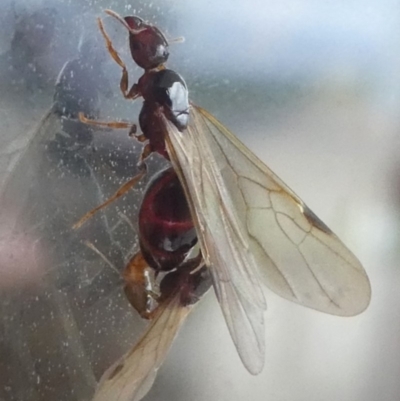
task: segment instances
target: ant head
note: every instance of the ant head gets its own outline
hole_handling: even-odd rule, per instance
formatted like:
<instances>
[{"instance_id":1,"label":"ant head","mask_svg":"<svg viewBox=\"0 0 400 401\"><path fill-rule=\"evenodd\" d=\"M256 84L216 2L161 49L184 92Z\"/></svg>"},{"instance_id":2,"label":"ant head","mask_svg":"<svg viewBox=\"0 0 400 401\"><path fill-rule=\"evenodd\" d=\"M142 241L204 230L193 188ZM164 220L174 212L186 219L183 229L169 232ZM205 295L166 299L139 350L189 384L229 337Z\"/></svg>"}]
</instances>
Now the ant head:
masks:
<instances>
[{"instance_id":1,"label":"ant head","mask_svg":"<svg viewBox=\"0 0 400 401\"><path fill-rule=\"evenodd\" d=\"M132 57L138 66L146 70L155 68L160 66L166 62L169 56L168 43L165 37L159 29L146 23L138 17L134 16L129 16L124 18L128 25L132 30L130 31L129 40L130 48Z\"/></svg>"},{"instance_id":2,"label":"ant head","mask_svg":"<svg viewBox=\"0 0 400 401\"><path fill-rule=\"evenodd\" d=\"M136 16L129 16L122 18L117 14L110 10L106 10L106 13L120 21L129 31L129 42L131 54L133 59L138 66L146 70L154 69L163 65L167 60L169 56L169 45L167 40L161 31L157 28L145 22L140 18Z\"/></svg>"},{"instance_id":3,"label":"ant head","mask_svg":"<svg viewBox=\"0 0 400 401\"><path fill-rule=\"evenodd\" d=\"M144 22L144 20L139 17L135 16L128 16L123 18L129 27L132 32L134 31L138 31L139 33L144 27L145 29L150 26Z\"/></svg>"}]
</instances>

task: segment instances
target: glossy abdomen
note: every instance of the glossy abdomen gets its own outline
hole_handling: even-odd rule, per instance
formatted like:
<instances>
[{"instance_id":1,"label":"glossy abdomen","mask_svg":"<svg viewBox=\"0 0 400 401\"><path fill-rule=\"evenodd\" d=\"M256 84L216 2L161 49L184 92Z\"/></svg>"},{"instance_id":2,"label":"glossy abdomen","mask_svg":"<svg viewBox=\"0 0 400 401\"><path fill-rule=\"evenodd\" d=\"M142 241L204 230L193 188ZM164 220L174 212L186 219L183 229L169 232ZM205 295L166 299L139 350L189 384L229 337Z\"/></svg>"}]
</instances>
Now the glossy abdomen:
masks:
<instances>
[{"instance_id":1,"label":"glossy abdomen","mask_svg":"<svg viewBox=\"0 0 400 401\"><path fill-rule=\"evenodd\" d=\"M157 270L170 270L180 265L183 261L192 247L197 243L197 236L183 189L173 168L168 168L155 176L146 191L139 213L139 226L141 251L149 266Z\"/></svg>"}]
</instances>

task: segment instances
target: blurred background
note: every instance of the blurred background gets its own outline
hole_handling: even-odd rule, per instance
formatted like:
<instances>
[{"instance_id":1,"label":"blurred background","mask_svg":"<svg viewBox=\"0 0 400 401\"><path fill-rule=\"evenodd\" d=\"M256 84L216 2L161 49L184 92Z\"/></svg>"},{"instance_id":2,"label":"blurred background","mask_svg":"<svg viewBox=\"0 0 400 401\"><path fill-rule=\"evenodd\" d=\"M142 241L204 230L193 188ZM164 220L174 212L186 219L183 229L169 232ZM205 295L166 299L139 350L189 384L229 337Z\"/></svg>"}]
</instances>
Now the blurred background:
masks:
<instances>
[{"instance_id":1,"label":"blurred background","mask_svg":"<svg viewBox=\"0 0 400 401\"><path fill-rule=\"evenodd\" d=\"M83 214L106 199L136 171L136 161L141 148L122 131L93 129L76 121L77 111L102 120L124 119L135 123L141 102L124 101L119 91L120 69L107 55L95 21L107 7L123 15L137 14L160 27L171 38L185 36L185 43L172 45L168 66L185 76L193 101L208 109L265 161L360 258L371 280L373 297L368 311L357 317L344 319L301 308L267 291L266 338L266 365L261 375L253 378L240 363L212 290L187 319L146 400L212 400L353 401L398 400L400 392L400 225L400 5L399 1L235 0L205 1L197 0L110 1L98 0L2 0L0 7L0 331L0 401L90 400L97 380L108 366L132 346L146 325L130 307L123 294L119 272L137 249L135 218L145 182L75 233L70 228ZM130 62L126 32L117 21L105 17L105 25L123 59L127 61L133 83L142 72ZM163 163L155 157L151 160L149 178ZM92 242L108 261L84 245L84 240Z\"/></svg>"}]
</instances>

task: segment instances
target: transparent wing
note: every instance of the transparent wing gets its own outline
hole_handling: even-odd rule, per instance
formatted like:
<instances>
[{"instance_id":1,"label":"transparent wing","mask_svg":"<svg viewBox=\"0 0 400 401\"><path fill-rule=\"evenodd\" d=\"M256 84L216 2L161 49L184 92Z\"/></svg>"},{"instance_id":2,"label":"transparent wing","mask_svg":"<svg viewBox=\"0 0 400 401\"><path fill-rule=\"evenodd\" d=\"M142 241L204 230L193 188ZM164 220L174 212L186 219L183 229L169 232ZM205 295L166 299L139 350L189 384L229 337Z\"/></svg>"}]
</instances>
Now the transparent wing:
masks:
<instances>
[{"instance_id":1,"label":"transparent wing","mask_svg":"<svg viewBox=\"0 0 400 401\"><path fill-rule=\"evenodd\" d=\"M139 341L134 347L103 374L94 397L91 401L139 401L146 395L154 382L157 372L164 360L181 325L191 309L190 305L185 307L180 304L179 292L161 307L144 334Z\"/></svg>"},{"instance_id":2,"label":"transparent wing","mask_svg":"<svg viewBox=\"0 0 400 401\"><path fill-rule=\"evenodd\" d=\"M192 106L190 127L182 133L166 120L168 133L167 144L170 157L186 191L197 228L204 258L214 277L214 287L233 339L245 366L253 373L257 373L263 361L263 328L262 311L265 306L259 284L259 278L273 291L285 298L311 308L333 314L347 316L358 314L366 308L370 299L370 287L368 278L359 261L343 244L280 179L218 121L206 111L196 106Z\"/></svg>"}]
</instances>

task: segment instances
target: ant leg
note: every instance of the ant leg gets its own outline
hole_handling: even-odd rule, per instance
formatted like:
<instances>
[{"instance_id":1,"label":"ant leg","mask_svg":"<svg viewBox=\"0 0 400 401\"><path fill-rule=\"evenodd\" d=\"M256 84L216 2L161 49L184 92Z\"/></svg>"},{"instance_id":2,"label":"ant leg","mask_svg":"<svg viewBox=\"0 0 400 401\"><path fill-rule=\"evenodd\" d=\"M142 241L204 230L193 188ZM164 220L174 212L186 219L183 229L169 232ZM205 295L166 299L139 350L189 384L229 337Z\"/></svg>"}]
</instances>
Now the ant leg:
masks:
<instances>
[{"instance_id":1,"label":"ant leg","mask_svg":"<svg viewBox=\"0 0 400 401\"><path fill-rule=\"evenodd\" d=\"M135 139L136 140L141 143L146 142L148 140L146 136L144 134L140 134L138 135L132 135Z\"/></svg>"},{"instance_id":2,"label":"ant leg","mask_svg":"<svg viewBox=\"0 0 400 401\"><path fill-rule=\"evenodd\" d=\"M137 134L137 125L135 124L133 124L130 129L128 133L128 136L133 138L142 143L147 141L149 139L143 134Z\"/></svg>"},{"instance_id":3,"label":"ant leg","mask_svg":"<svg viewBox=\"0 0 400 401\"><path fill-rule=\"evenodd\" d=\"M122 75L120 83L120 88L123 95L126 99L134 99L140 96L137 85L133 85L131 89L128 92L129 83L128 76L128 72L125 64L120 57L118 53L114 48L111 40L108 35L105 31L102 21L99 17L98 20L98 25L101 32L106 42L107 49L111 56L114 60L122 69Z\"/></svg>"},{"instance_id":4,"label":"ant leg","mask_svg":"<svg viewBox=\"0 0 400 401\"><path fill-rule=\"evenodd\" d=\"M119 198L124 195L135 185L141 180L146 173L147 169L145 164L143 162L141 166L140 165L141 172L125 183L108 199L103 203L87 213L76 223L72 227L74 230L79 228L89 219L96 213L100 210L106 207L113 202Z\"/></svg>"},{"instance_id":5,"label":"ant leg","mask_svg":"<svg viewBox=\"0 0 400 401\"><path fill-rule=\"evenodd\" d=\"M123 96L127 99L131 99L133 100L141 96L141 92L140 92L138 84L133 84L131 88L127 94ZM128 86L128 83L126 83L126 86ZM121 86L123 84L120 84L120 88ZM122 79L121 80L122 82Z\"/></svg>"},{"instance_id":6,"label":"ant leg","mask_svg":"<svg viewBox=\"0 0 400 401\"><path fill-rule=\"evenodd\" d=\"M112 265L112 263L109 260L94 244L89 241L84 241L84 244L93 251L99 256L103 259L112 270L118 274L120 274L120 273L113 263Z\"/></svg>"},{"instance_id":7,"label":"ant leg","mask_svg":"<svg viewBox=\"0 0 400 401\"><path fill-rule=\"evenodd\" d=\"M128 129L129 127L130 132L136 132L136 124L130 122L114 121L106 122L94 120L86 118L82 112L78 114L80 122L89 125L105 127L115 129Z\"/></svg>"},{"instance_id":8,"label":"ant leg","mask_svg":"<svg viewBox=\"0 0 400 401\"><path fill-rule=\"evenodd\" d=\"M148 141L148 139L143 133L141 134L137 134L137 127L134 123L129 131L128 135L136 140L141 143Z\"/></svg>"},{"instance_id":9,"label":"ant leg","mask_svg":"<svg viewBox=\"0 0 400 401\"><path fill-rule=\"evenodd\" d=\"M146 169L146 166L145 161L148 156L152 153L153 153L153 148L148 142L143 148L143 149L138 162L137 165L139 169ZM143 138L141 137L143 136L141 135L137 137L140 142Z\"/></svg>"},{"instance_id":10,"label":"ant leg","mask_svg":"<svg viewBox=\"0 0 400 401\"><path fill-rule=\"evenodd\" d=\"M106 122L89 119L84 116L83 113L79 113L79 120L83 123L89 125L97 126L106 127L114 129L129 129L128 136L133 138L141 143L145 142L149 139L143 134L137 134L137 125L133 123L129 122L124 122L116 121Z\"/></svg>"},{"instance_id":11,"label":"ant leg","mask_svg":"<svg viewBox=\"0 0 400 401\"><path fill-rule=\"evenodd\" d=\"M136 137L137 132L137 128L136 124L133 124L130 128L129 133L128 131L128 136L131 137Z\"/></svg>"}]
</instances>

